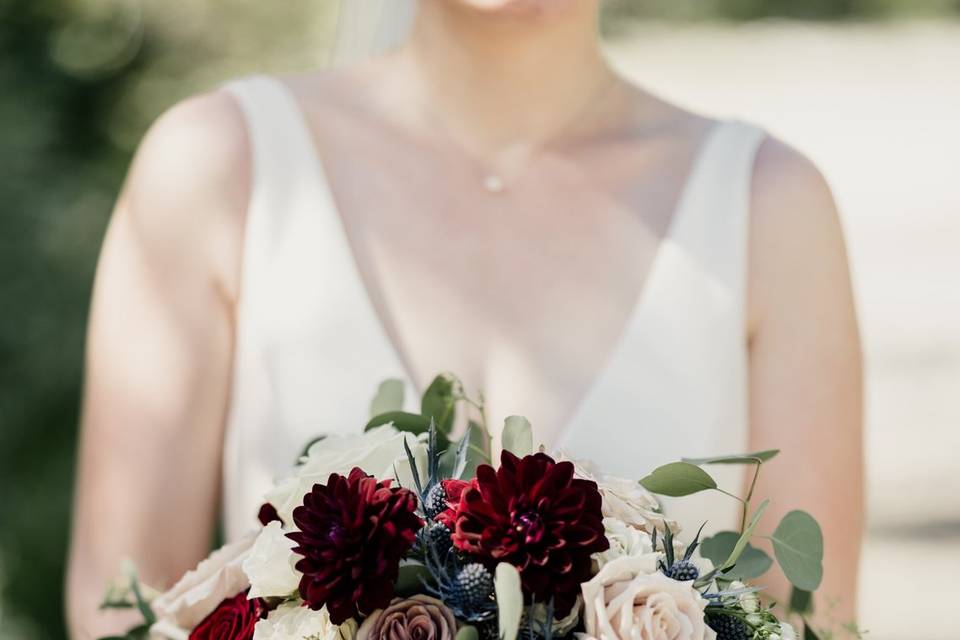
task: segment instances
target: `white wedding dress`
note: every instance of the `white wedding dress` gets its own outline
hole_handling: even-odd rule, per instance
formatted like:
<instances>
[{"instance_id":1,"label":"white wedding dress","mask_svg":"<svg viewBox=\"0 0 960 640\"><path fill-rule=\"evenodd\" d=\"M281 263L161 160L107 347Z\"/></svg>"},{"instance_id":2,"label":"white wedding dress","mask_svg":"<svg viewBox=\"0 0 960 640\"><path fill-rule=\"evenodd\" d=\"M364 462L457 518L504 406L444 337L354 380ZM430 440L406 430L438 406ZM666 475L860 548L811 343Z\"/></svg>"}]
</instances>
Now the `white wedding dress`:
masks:
<instances>
[{"instance_id":1,"label":"white wedding dress","mask_svg":"<svg viewBox=\"0 0 960 640\"><path fill-rule=\"evenodd\" d=\"M236 335L233 385L223 455L223 509L227 539L234 539L253 526L263 495L277 477L287 472L305 443L322 432L357 432L366 420L376 384L389 377L406 381L408 401L415 407L417 396L398 353L378 317L359 272L303 114L289 89L276 79L258 75L228 84L247 119L252 152L252 191L249 205ZM762 130L733 120L716 125L698 154L671 222L619 344L567 425L544 444L575 458L588 458L611 474L638 479L657 465L686 457L742 452L747 446L747 356L745 330L745 295L750 181L755 154L764 136ZM740 511L735 500L713 493L667 502L666 510L692 530L708 519L708 531L734 527ZM742 471L732 466L710 468L723 487L739 492Z\"/></svg>"}]
</instances>

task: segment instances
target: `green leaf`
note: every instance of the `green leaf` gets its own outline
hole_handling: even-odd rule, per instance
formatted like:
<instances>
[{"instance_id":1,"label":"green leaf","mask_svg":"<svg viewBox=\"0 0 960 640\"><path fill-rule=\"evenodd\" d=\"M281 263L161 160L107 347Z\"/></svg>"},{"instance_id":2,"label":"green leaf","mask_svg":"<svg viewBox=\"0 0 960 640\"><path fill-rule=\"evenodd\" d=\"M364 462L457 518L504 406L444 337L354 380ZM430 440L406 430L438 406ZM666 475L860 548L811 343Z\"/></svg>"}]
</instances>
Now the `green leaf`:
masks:
<instances>
[{"instance_id":1,"label":"green leaf","mask_svg":"<svg viewBox=\"0 0 960 640\"><path fill-rule=\"evenodd\" d=\"M786 577L797 588L812 592L818 588L822 580L823 538L820 527L814 518L805 512L796 510L786 514L770 538L773 544L775 556Z\"/></svg>"},{"instance_id":2,"label":"green leaf","mask_svg":"<svg viewBox=\"0 0 960 640\"><path fill-rule=\"evenodd\" d=\"M789 611L803 615L807 615L813 612L813 600L811 592L793 587L791 593L789 604Z\"/></svg>"},{"instance_id":3,"label":"green leaf","mask_svg":"<svg viewBox=\"0 0 960 640\"><path fill-rule=\"evenodd\" d=\"M404 391L404 384L402 380L398 379L387 379L380 384L374 397L371 402L370 411L371 418L388 412L399 411L403 409Z\"/></svg>"},{"instance_id":4,"label":"green leaf","mask_svg":"<svg viewBox=\"0 0 960 640\"><path fill-rule=\"evenodd\" d=\"M445 436L449 436L455 419L455 410L456 400L454 394L454 380L450 375L442 374L434 379L424 392L421 402L421 414L428 421L432 417L436 422L439 431Z\"/></svg>"},{"instance_id":5,"label":"green leaf","mask_svg":"<svg viewBox=\"0 0 960 640\"><path fill-rule=\"evenodd\" d=\"M721 464L756 464L757 462L764 463L775 457L781 450L774 449L744 454L737 454L703 458L683 458L682 461L696 465Z\"/></svg>"},{"instance_id":6,"label":"green leaf","mask_svg":"<svg viewBox=\"0 0 960 640\"><path fill-rule=\"evenodd\" d=\"M513 415L506 418L502 434L502 447L519 457L527 456L533 453L533 443L532 428L530 423L525 417Z\"/></svg>"},{"instance_id":7,"label":"green leaf","mask_svg":"<svg viewBox=\"0 0 960 640\"><path fill-rule=\"evenodd\" d=\"M403 564L399 567L398 577L396 582L395 589L397 595L405 597L424 592L424 580L431 580L431 574L425 565L418 563L411 562Z\"/></svg>"},{"instance_id":8,"label":"green leaf","mask_svg":"<svg viewBox=\"0 0 960 640\"><path fill-rule=\"evenodd\" d=\"M756 578L764 574L771 567L773 560L762 550L748 543L743 550L736 564L723 575L728 578L744 581ZM724 531L702 541L699 549L702 556L711 560L716 568L722 566L731 555L740 535L733 531Z\"/></svg>"},{"instance_id":9,"label":"green leaf","mask_svg":"<svg viewBox=\"0 0 960 640\"><path fill-rule=\"evenodd\" d=\"M370 430L376 427L391 423L400 431L405 431L417 434L426 433L429 428L430 422L429 418L416 414L399 411L393 411L385 413L372 417L365 427L364 431Z\"/></svg>"},{"instance_id":10,"label":"green leaf","mask_svg":"<svg viewBox=\"0 0 960 640\"><path fill-rule=\"evenodd\" d=\"M308 442L304 447L294 464L298 466L301 462L301 460L307 456L311 447L315 444L325 439L327 435L321 435L315 437Z\"/></svg>"},{"instance_id":11,"label":"green leaf","mask_svg":"<svg viewBox=\"0 0 960 640\"><path fill-rule=\"evenodd\" d=\"M697 493L705 490L716 489L717 485L713 478L698 466L684 462L675 462L659 467L639 482L642 486L653 493L673 497L681 497Z\"/></svg>"},{"instance_id":12,"label":"green leaf","mask_svg":"<svg viewBox=\"0 0 960 640\"><path fill-rule=\"evenodd\" d=\"M476 627L469 625L464 625L456 632L455 640L479 640L479 635Z\"/></svg>"},{"instance_id":13,"label":"green leaf","mask_svg":"<svg viewBox=\"0 0 960 640\"><path fill-rule=\"evenodd\" d=\"M723 569L728 569L736 564L749 541L758 522L769 504L769 500L765 500L758 508L755 512L750 522L744 530L734 547L729 558L723 565Z\"/></svg>"}]
</instances>

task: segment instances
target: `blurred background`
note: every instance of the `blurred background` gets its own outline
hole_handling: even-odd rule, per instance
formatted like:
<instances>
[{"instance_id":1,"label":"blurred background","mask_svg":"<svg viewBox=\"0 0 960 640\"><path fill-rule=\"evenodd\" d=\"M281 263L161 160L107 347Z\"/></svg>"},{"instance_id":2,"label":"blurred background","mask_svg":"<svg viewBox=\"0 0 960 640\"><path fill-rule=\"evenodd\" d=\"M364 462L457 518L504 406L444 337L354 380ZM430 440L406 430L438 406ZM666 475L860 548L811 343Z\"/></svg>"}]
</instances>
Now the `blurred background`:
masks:
<instances>
[{"instance_id":1,"label":"blurred background","mask_svg":"<svg viewBox=\"0 0 960 640\"><path fill-rule=\"evenodd\" d=\"M755 121L812 156L834 186L848 236L866 350L868 397L869 526L862 580L862 625L871 640L956 640L953 603L960 566L960 487L955 474L960 438L960 0L610 0L603 19L611 56L638 82L686 106ZM100 239L132 152L151 120L179 99L241 73L293 71L325 64L335 24L335 1L177 0L0 0L0 639L35 640L65 637L60 602L69 517L86 312Z\"/></svg>"}]
</instances>

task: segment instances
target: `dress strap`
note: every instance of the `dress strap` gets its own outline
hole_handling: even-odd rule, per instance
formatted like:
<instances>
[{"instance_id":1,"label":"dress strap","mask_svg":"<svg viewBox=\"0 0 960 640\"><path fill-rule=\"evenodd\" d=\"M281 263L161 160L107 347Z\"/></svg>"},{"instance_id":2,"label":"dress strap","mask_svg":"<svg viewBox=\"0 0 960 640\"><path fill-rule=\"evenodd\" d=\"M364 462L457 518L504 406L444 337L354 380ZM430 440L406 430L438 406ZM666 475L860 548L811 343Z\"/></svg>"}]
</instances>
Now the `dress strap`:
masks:
<instances>
[{"instance_id":1,"label":"dress strap","mask_svg":"<svg viewBox=\"0 0 960 640\"><path fill-rule=\"evenodd\" d=\"M733 120L721 122L704 149L691 176L670 242L689 260L695 263L698 271L713 280L721 288L729 292L735 305L745 312L749 225L752 179L757 151L767 134L761 128L738 121Z\"/></svg>"},{"instance_id":2,"label":"dress strap","mask_svg":"<svg viewBox=\"0 0 960 640\"><path fill-rule=\"evenodd\" d=\"M316 201L316 185L319 174L318 160L313 138L298 104L288 88L280 80L264 75L255 75L228 82L224 88L234 96L246 118L251 151L251 191L247 229L249 235L265 243L263 251L273 251L284 235L289 221L277 216L286 211L295 211L297 203ZM258 248L248 245L247 249L256 254Z\"/></svg>"}]
</instances>

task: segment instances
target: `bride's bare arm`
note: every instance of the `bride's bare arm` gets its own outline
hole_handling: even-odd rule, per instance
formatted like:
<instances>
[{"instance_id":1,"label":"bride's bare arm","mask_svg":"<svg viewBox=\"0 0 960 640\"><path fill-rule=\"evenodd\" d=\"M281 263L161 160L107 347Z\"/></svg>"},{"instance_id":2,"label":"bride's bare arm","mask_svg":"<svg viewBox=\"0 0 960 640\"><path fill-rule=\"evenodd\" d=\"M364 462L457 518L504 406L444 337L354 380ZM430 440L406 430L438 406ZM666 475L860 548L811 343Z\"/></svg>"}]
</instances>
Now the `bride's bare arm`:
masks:
<instances>
[{"instance_id":1,"label":"bride's bare arm","mask_svg":"<svg viewBox=\"0 0 960 640\"><path fill-rule=\"evenodd\" d=\"M221 439L229 386L232 343L232 312L249 178L248 144L241 114L230 96L217 93L193 98L173 108L154 125L137 154L107 231L96 278L89 327L78 480L68 578L68 616L72 637L87 639L124 625L114 615L95 612L106 582L114 577L126 557L135 562L145 583L164 588L209 552L219 495Z\"/></svg>"},{"instance_id":2,"label":"bride's bare arm","mask_svg":"<svg viewBox=\"0 0 960 640\"><path fill-rule=\"evenodd\" d=\"M781 448L782 452L761 475L756 503L767 497L772 498L763 533L769 534L787 511L796 508L808 511L821 523L825 539L824 578L820 591L817 619L849 622L855 618L857 574L864 509L863 502L861 352L845 247L834 201L824 179L807 160L781 143L770 140L761 148L755 174L751 231L750 305L751 309L751 444L754 450ZM781 575L764 576L762 583L785 597L790 591Z\"/></svg>"}]
</instances>

